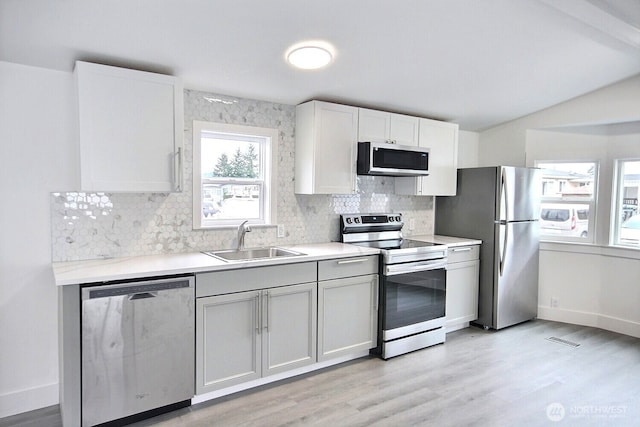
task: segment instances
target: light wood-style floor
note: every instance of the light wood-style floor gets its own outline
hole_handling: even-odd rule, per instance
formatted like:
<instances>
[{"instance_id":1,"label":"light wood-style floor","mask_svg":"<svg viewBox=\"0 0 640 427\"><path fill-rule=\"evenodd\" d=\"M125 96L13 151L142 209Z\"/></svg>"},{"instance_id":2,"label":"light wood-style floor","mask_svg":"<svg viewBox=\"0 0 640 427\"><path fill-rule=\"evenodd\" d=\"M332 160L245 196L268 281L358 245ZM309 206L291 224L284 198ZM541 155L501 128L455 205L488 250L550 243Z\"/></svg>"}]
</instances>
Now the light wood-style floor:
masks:
<instances>
[{"instance_id":1,"label":"light wood-style floor","mask_svg":"<svg viewBox=\"0 0 640 427\"><path fill-rule=\"evenodd\" d=\"M486 331L473 327L447 334L447 343L385 361L375 358L365 358L303 376L194 406L135 424L135 427L158 426L162 427L315 425L320 426L524 426L575 425L640 426L640 339L593 328L536 320L499 331ZM59 408L52 407L0 420L0 426L54 427L60 425ZM576 348L547 340L551 336L581 344Z\"/></svg>"}]
</instances>

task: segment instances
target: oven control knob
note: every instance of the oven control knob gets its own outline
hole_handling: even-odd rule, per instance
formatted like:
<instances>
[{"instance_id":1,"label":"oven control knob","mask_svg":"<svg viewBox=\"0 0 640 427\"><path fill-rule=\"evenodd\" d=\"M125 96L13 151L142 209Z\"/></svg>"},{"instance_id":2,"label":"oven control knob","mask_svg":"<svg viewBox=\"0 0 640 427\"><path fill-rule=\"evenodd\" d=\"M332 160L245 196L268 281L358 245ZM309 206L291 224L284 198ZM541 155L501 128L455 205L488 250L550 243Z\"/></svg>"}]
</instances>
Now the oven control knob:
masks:
<instances>
[{"instance_id":1,"label":"oven control knob","mask_svg":"<svg viewBox=\"0 0 640 427\"><path fill-rule=\"evenodd\" d=\"M360 223L360 219L361 218L358 217L354 218L355 223Z\"/></svg>"},{"instance_id":2,"label":"oven control knob","mask_svg":"<svg viewBox=\"0 0 640 427\"><path fill-rule=\"evenodd\" d=\"M388 220L389 222L393 222L395 218L396 217L390 216L389 215Z\"/></svg>"},{"instance_id":3,"label":"oven control knob","mask_svg":"<svg viewBox=\"0 0 640 427\"><path fill-rule=\"evenodd\" d=\"M401 217L400 216L396 216L396 221L399 221L397 222L401 221Z\"/></svg>"},{"instance_id":4,"label":"oven control knob","mask_svg":"<svg viewBox=\"0 0 640 427\"><path fill-rule=\"evenodd\" d=\"M346 219L346 223L349 224L351 224L353 222L352 218L348 217Z\"/></svg>"}]
</instances>

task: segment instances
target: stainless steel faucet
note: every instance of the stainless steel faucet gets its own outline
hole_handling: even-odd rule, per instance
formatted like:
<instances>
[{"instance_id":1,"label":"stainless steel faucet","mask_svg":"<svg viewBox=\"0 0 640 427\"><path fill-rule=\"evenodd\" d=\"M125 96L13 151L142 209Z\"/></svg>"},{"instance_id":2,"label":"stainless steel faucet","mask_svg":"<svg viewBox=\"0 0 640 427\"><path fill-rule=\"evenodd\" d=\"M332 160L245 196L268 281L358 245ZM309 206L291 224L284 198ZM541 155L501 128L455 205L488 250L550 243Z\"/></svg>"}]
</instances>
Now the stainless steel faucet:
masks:
<instances>
[{"instance_id":1,"label":"stainless steel faucet","mask_svg":"<svg viewBox=\"0 0 640 427\"><path fill-rule=\"evenodd\" d=\"M246 232L250 232L251 230L250 226L246 225L245 225L248 221L249 220L245 220L238 226L237 239L237 250L243 250L244 248L244 241Z\"/></svg>"}]
</instances>

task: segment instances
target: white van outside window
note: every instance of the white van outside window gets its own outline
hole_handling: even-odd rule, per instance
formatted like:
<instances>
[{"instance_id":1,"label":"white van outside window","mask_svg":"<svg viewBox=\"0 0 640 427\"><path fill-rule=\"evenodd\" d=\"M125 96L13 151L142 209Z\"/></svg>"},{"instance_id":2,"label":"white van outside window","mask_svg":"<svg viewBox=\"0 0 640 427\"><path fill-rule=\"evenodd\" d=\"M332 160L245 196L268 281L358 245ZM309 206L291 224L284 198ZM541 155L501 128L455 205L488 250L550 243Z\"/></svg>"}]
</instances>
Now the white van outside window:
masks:
<instances>
[{"instance_id":1,"label":"white van outside window","mask_svg":"<svg viewBox=\"0 0 640 427\"><path fill-rule=\"evenodd\" d=\"M540 216L540 220L541 234L560 237L566 237L587 238L589 233L589 205L565 204L542 204Z\"/></svg>"},{"instance_id":2,"label":"white van outside window","mask_svg":"<svg viewBox=\"0 0 640 427\"><path fill-rule=\"evenodd\" d=\"M598 164L594 162L540 161L535 166L542 169L542 184L540 190L541 201L540 222L540 236L542 240L593 243L595 239L595 222Z\"/></svg>"}]
</instances>

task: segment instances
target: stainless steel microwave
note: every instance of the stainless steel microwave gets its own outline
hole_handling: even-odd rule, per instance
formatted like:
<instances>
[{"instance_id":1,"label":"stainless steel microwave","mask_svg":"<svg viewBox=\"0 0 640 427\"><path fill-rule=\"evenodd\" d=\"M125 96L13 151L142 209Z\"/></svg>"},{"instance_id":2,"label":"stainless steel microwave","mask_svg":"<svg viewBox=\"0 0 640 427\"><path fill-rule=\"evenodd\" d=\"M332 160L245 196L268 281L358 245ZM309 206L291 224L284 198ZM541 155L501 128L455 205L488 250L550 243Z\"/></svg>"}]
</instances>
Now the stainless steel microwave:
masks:
<instances>
[{"instance_id":1,"label":"stainless steel microwave","mask_svg":"<svg viewBox=\"0 0 640 427\"><path fill-rule=\"evenodd\" d=\"M424 147L397 145L397 144L381 142L358 142L357 158L357 175L364 175L408 176L423 176L429 174L428 166L429 164L429 149Z\"/></svg>"}]
</instances>

